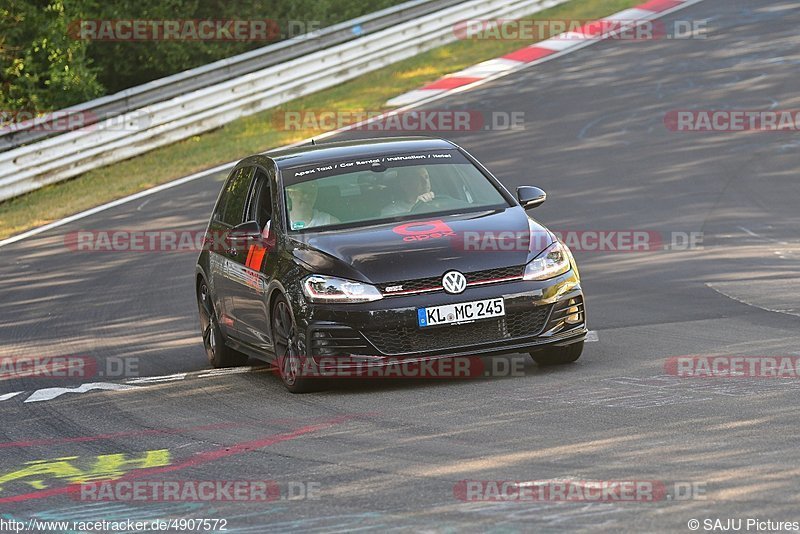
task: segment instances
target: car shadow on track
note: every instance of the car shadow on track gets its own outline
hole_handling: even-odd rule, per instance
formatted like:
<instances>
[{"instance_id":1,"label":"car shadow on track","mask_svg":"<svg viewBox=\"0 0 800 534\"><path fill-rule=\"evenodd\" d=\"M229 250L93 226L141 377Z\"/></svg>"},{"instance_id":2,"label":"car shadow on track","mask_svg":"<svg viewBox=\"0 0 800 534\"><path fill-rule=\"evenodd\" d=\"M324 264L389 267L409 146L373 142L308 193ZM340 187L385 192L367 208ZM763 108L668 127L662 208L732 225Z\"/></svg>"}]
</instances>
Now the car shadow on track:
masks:
<instances>
[{"instance_id":1,"label":"car shadow on track","mask_svg":"<svg viewBox=\"0 0 800 534\"><path fill-rule=\"evenodd\" d=\"M398 366L391 370L385 369L373 370L366 376L339 375L321 380L316 392L347 393L365 393L383 391L397 391L415 388L435 388L449 385L474 384L483 384L501 381L575 372L581 368L580 362L555 366L539 366L526 354L510 354L498 356L471 357L454 365L452 359L439 360L443 365L406 367ZM278 369L273 366L262 370L265 379L280 385L281 381Z\"/></svg>"}]
</instances>

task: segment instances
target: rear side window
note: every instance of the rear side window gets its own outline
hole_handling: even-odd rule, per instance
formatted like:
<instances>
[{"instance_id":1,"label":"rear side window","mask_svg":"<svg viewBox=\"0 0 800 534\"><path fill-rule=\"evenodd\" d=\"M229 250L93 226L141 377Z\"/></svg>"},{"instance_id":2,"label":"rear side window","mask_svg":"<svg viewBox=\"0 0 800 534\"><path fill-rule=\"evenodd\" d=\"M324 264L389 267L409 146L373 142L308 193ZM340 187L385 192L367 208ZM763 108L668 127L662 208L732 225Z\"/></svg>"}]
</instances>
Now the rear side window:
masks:
<instances>
[{"instance_id":1,"label":"rear side window","mask_svg":"<svg viewBox=\"0 0 800 534\"><path fill-rule=\"evenodd\" d=\"M243 222L244 211L250 184L252 180L254 169L253 167L244 167L234 171L229 178L221 195L215 215L215 219L228 225L234 226Z\"/></svg>"},{"instance_id":2,"label":"rear side window","mask_svg":"<svg viewBox=\"0 0 800 534\"><path fill-rule=\"evenodd\" d=\"M259 226L263 229L272 218L272 198L268 176L262 169L257 169L255 179L255 184L251 193L246 220L250 221L254 220L258 222Z\"/></svg>"}]
</instances>

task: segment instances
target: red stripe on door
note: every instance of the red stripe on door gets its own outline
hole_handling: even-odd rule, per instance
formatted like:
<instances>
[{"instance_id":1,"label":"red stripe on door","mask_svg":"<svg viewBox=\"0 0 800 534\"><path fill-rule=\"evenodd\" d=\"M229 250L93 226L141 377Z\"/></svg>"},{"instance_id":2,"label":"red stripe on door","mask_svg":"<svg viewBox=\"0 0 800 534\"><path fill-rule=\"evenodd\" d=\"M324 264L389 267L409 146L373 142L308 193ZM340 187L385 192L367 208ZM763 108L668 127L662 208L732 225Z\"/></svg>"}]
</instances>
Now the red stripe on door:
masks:
<instances>
[{"instance_id":1,"label":"red stripe on door","mask_svg":"<svg viewBox=\"0 0 800 534\"><path fill-rule=\"evenodd\" d=\"M266 249L260 246L256 246L254 245L249 256L249 262L248 266L253 270L260 271L262 266L264 257L266 252Z\"/></svg>"}]
</instances>

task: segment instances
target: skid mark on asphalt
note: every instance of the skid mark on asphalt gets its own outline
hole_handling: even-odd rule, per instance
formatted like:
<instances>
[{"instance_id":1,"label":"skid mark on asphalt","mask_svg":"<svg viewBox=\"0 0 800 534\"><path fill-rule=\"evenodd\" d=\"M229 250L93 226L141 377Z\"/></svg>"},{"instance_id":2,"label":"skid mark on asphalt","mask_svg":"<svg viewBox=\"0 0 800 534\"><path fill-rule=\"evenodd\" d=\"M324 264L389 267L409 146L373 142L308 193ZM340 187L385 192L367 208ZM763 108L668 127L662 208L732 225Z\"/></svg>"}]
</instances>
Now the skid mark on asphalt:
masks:
<instances>
[{"instance_id":1,"label":"skid mark on asphalt","mask_svg":"<svg viewBox=\"0 0 800 534\"><path fill-rule=\"evenodd\" d=\"M567 523L572 531L577 528L590 528L595 529L619 526L615 516L625 511L619 506L607 503L486 503L470 503L459 507L459 514L476 519L490 519L493 525L511 524L516 525L524 524L529 525L556 527L564 527Z\"/></svg>"},{"instance_id":2,"label":"skid mark on asphalt","mask_svg":"<svg viewBox=\"0 0 800 534\"><path fill-rule=\"evenodd\" d=\"M681 378L665 375L657 375L649 377L616 377L602 380L603 385L595 386L581 384L580 389L566 390L562 387L539 388L534 395L522 391L515 393L514 398L521 401L543 404L596 406L614 408L627 408L642 409L710 401L722 397L746 397L776 392L800 391L800 382L796 379L754 379L738 378L729 380L689 378Z\"/></svg>"},{"instance_id":3,"label":"skid mark on asphalt","mask_svg":"<svg viewBox=\"0 0 800 534\"><path fill-rule=\"evenodd\" d=\"M241 454L299 438L305 435L327 429L345 422L364 417L347 415L334 418L314 424L304 426L294 430L267 436L258 439L225 446L196 454L192 457L179 463L167 466L141 469L117 478L115 480L127 480L177 471L206 464L220 459ZM62 495L74 494L80 491L80 483L67 486L42 490L29 493L0 498L0 504L41 499Z\"/></svg>"},{"instance_id":4,"label":"skid mark on asphalt","mask_svg":"<svg viewBox=\"0 0 800 534\"><path fill-rule=\"evenodd\" d=\"M363 512L357 513L315 517L307 517L299 519L293 519L277 522L270 518L268 531L272 533L293 532L351 532L377 530L384 532L389 532L401 530L398 526L400 519L381 512ZM263 524L233 529L239 533L261 533L267 530ZM264 510L240 517L259 517L264 515ZM409 531L407 526L403 532Z\"/></svg>"},{"instance_id":5,"label":"skid mark on asphalt","mask_svg":"<svg viewBox=\"0 0 800 534\"><path fill-rule=\"evenodd\" d=\"M180 434L190 432L218 430L228 429L247 426L254 426L262 424L264 422L250 422L236 423L232 422L173 429L150 429L120 432L90 436L68 437L47 439L21 440L10 442L4 442L0 443L0 449L7 448L18 448L70 443L79 443L106 440L111 440L129 437L140 437L158 435Z\"/></svg>"},{"instance_id":6,"label":"skid mark on asphalt","mask_svg":"<svg viewBox=\"0 0 800 534\"><path fill-rule=\"evenodd\" d=\"M411 514L386 513L378 511L322 517L312 517L269 523L270 532L307 532L311 531L330 532L334 531L351 532L356 530L390 532L406 532L417 529L423 531L431 526L426 517L436 517L436 531L451 532L460 532L469 527L492 531L492 527L508 524L514 526L510 531L526 531L518 529L520 524L541 526L562 527L568 524L570 529L581 528L596 528L618 526L617 515L625 511L622 507L606 503L467 503L457 505L443 504L427 509L416 509ZM236 532L260 532L259 527L249 527L244 529L236 529Z\"/></svg>"}]
</instances>

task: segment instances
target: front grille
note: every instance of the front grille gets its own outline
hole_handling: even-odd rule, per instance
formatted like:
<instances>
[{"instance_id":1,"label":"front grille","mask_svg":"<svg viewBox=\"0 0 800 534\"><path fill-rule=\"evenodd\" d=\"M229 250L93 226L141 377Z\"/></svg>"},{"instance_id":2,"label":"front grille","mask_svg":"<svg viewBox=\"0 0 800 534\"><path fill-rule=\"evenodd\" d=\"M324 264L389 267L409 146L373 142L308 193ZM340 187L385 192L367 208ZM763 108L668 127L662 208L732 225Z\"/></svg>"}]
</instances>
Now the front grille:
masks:
<instances>
[{"instance_id":1,"label":"front grille","mask_svg":"<svg viewBox=\"0 0 800 534\"><path fill-rule=\"evenodd\" d=\"M523 275L524 266L514 266L510 267L506 267L484 270L465 274L468 284L492 280L516 277L521 278Z\"/></svg>"},{"instance_id":2,"label":"front grille","mask_svg":"<svg viewBox=\"0 0 800 534\"><path fill-rule=\"evenodd\" d=\"M413 327L395 327L363 332L368 340L384 354L399 354L411 352L434 351L504 340L519 337L536 335L541 332L547 320L551 306L539 306L525 311L509 313L504 317L461 325L454 325L420 329Z\"/></svg>"},{"instance_id":3,"label":"front grille","mask_svg":"<svg viewBox=\"0 0 800 534\"><path fill-rule=\"evenodd\" d=\"M434 289L442 290L442 276L441 276L414 279L381 284L378 286L380 291L387 297L396 294L405 294L418 291ZM465 273L467 284L485 283L489 281L512 278L521 278L523 274L524 266L512 266ZM402 290L397 292L387 292L386 287L402 286Z\"/></svg>"},{"instance_id":4,"label":"front grille","mask_svg":"<svg viewBox=\"0 0 800 534\"><path fill-rule=\"evenodd\" d=\"M441 288L441 283L442 277L435 277L423 278L411 280L407 280L399 282L395 282L379 285L379 290L387 296L391 296L392 292L387 292L385 288L395 286L402 286L402 291L404 292L417 291L434 288Z\"/></svg>"},{"instance_id":5,"label":"front grille","mask_svg":"<svg viewBox=\"0 0 800 534\"><path fill-rule=\"evenodd\" d=\"M512 338L517 337L530 336L539 334L543 329L547 320L551 306L537 306L537 307L527 311L508 314L505 318L507 331Z\"/></svg>"}]
</instances>

